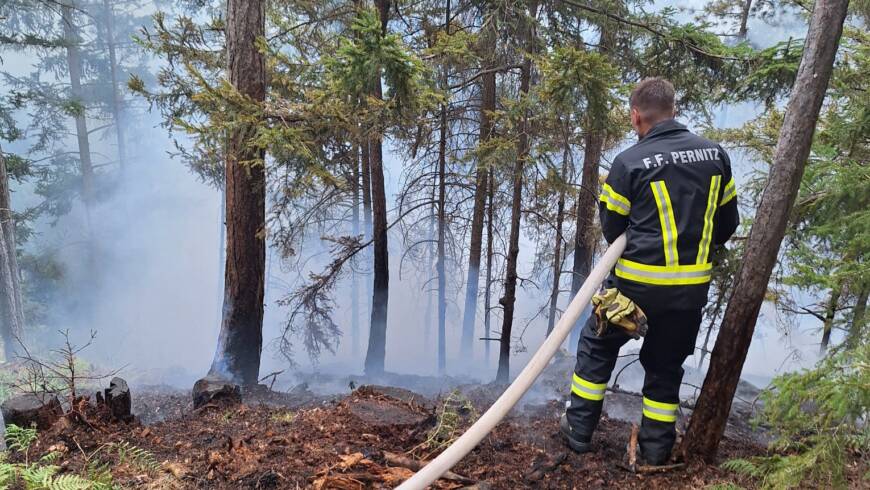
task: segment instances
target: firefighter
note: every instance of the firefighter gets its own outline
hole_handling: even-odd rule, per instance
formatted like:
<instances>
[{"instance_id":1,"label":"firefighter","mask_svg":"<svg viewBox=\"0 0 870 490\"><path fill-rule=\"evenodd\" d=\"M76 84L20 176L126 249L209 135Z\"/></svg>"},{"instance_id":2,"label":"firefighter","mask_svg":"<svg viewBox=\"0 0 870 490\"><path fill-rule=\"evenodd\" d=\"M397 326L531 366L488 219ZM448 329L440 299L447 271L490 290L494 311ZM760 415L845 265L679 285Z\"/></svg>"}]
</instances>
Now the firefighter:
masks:
<instances>
[{"instance_id":1,"label":"firefighter","mask_svg":"<svg viewBox=\"0 0 870 490\"><path fill-rule=\"evenodd\" d=\"M615 157L600 196L600 219L604 237L610 244L625 231L628 245L604 285L610 296L599 296L598 301L607 301L611 308L646 317L646 332L640 352L640 362L645 371L643 390L643 415L638 439L642 460L648 465L663 465L669 460L675 440L680 387L683 375L682 363L693 352L708 292L714 251L730 238L739 223L735 186L728 156L719 144L694 134L674 119L674 86L663 78L648 78L637 84L630 96L631 123L639 138L638 142ZM591 438L600 418L605 391L621 347L638 334L618 328L600 329L607 308L598 308L583 328L579 342L569 405L561 420L560 429L570 448L579 453L592 451Z\"/></svg>"}]
</instances>

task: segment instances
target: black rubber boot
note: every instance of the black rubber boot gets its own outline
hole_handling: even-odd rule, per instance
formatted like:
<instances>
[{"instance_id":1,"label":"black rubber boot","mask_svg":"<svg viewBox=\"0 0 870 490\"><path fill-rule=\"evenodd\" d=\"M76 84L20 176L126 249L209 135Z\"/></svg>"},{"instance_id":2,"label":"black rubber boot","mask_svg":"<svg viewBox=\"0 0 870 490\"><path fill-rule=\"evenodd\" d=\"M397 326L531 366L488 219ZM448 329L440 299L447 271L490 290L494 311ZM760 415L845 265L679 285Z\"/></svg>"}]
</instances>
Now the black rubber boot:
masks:
<instances>
[{"instance_id":1,"label":"black rubber boot","mask_svg":"<svg viewBox=\"0 0 870 490\"><path fill-rule=\"evenodd\" d=\"M591 438L582 436L574 432L569 423L566 414L562 414L560 421L560 431L570 449L579 454L590 452L593 450L591 442Z\"/></svg>"}]
</instances>

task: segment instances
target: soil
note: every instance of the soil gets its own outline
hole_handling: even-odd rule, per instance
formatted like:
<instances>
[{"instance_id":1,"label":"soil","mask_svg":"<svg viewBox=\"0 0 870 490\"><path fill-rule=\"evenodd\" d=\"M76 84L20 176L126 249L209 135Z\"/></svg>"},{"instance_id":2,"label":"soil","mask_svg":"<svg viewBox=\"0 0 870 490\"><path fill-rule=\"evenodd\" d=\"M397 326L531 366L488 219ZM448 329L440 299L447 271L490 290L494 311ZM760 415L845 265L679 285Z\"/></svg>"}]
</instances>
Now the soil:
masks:
<instances>
[{"instance_id":1,"label":"soil","mask_svg":"<svg viewBox=\"0 0 870 490\"><path fill-rule=\"evenodd\" d=\"M465 397L452 392L434 401L403 389L364 385L343 398L319 397L300 387L293 395L261 391L249 394L241 406L207 405L195 411L182 391L162 388L134 391L134 410L140 419L132 423L112 422L106 414L83 404L79 407L83 417L68 417L43 433L30 451L30 458L58 450L63 456L56 462L63 470L79 473L102 464L110 468L115 482L126 488L230 489L249 488L393 488L413 473L387 457L392 453L416 462L433 457L473 422L501 390L498 386L478 386ZM735 476L713 466L699 466L656 475L637 475L620 468L631 427L625 422L604 417L594 440L599 450L580 456L566 449L558 434L558 418L565 404L555 400L526 408L512 415L453 469L459 480L439 480L435 488L454 489L476 484L476 488L702 488L716 483L735 482ZM723 458L760 454L764 449L755 443L725 438L721 451ZM130 448L144 449L145 456L135 457Z\"/></svg>"}]
</instances>

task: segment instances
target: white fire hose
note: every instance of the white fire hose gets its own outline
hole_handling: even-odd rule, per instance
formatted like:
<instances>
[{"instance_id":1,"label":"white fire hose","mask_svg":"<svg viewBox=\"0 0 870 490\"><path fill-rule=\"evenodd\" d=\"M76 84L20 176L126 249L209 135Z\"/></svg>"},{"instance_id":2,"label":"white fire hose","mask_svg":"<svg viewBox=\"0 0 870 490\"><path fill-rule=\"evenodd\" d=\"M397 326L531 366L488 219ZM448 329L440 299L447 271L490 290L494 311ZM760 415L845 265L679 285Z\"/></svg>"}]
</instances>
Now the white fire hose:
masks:
<instances>
[{"instance_id":1,"label":"white fire hose","mask_svg":"<svg viewBox=\"0 0 870 490\"><path fill-rule=\"evenodd\" d=\"M467 431L436 458L398 487L398 490L422 490L450 469L474 448L507 414L527 391L545 368L571 331L584 309L589 305L592 298L626 247L626 238L624 233L613 242L589 275L548 337L514 381L495 402Z\"/></svg>"}]
</instances>

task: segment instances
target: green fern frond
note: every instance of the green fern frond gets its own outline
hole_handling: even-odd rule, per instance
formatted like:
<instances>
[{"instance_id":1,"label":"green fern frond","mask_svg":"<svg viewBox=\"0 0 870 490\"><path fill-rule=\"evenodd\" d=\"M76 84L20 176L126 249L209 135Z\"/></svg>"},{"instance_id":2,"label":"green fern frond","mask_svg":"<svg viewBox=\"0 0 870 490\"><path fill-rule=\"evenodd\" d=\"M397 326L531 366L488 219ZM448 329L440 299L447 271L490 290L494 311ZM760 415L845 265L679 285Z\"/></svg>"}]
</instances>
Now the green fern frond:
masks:
<instances>
[{"instance_id":1,"label":"green fern frond","mask_svg":"<svg viewBox=\"0 0 870 490\"><path fill-rule=\"evenodd\" d=\"M35 427L25 428L20 427L14 424L11 424L6 427L6 440L8 449L17 452L26 452L38 436L37 431Z\"/></svg>"},{"instance_id":2,"label":"green fern frond","mask_svg":"<svg viewBox=\"0 0 870 490\"><path fill-rule=\"evenodd\" d=\"M129 463L142 471L154 471L158 470L160 466L153 454L148 451L131 444L125 440L121 442L111 444L109 448L116 452L119 464Z\"/></svg>"},{"instance_id":3,"label":"green fern frond","mask_svg":"<svg viewBox=\"0 0 870 490\"><path fill-rule=\"evenodd\" d=\"M45 490L92 490L94 486L92 482L77 475L71 474L66 474L55 477L45 488Z\"/></svg>"}]
</instances>

